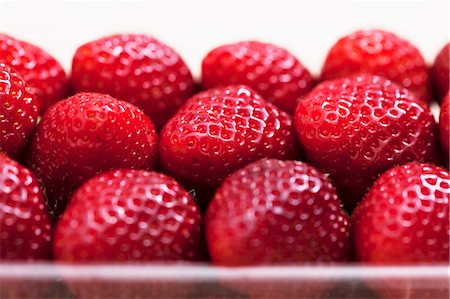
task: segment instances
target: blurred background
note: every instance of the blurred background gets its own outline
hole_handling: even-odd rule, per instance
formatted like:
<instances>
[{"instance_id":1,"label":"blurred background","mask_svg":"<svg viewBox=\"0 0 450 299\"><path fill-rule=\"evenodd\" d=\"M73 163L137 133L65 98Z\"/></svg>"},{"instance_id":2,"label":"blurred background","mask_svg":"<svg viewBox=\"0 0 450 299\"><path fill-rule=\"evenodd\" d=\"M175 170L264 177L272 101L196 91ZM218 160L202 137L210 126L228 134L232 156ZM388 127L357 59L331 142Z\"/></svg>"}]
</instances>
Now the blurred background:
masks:
<instances>
[{"instance_id":1,"label":"blurred background","mask_svg":"<svg viewBox=\"0 0 450 299\"><path fill-rule=\"evenodd\" d=\"M437 53L449 39L449 1L438 1L258 1L98 1L32 1L28 2L0 1L1 11L1 31L41 46L55 56L69 70L71 59L77 47L86 42L108 34L122 32L145 33L152 35L176 49L188 64L195 75L199 76L201 59L214 47L226 43L249 39L271 42L289 49L315 74L319 72L327 51L339 37L356 30L366 28L377 28L391 31L411 41L420 49L428 62L432 61Z\"/></svg>"}]
</instances>

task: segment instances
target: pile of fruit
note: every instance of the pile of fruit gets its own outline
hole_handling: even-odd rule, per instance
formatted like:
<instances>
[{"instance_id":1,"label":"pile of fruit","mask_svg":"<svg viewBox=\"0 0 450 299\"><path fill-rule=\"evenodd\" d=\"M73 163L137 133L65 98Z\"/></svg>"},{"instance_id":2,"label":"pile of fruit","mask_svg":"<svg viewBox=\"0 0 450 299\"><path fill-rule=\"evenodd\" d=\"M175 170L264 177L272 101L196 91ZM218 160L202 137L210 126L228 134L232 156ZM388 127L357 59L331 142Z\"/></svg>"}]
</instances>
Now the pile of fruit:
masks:
<instances>
[{"instance_id":1,"label":"pile of fruit","mask_svg":"<svg viewBox=\"0 0 450 299\"><path fill-rule=\"evenodd\" d=\"M58 62L41 48L5 34L0 34L0 261L53 260L59 263L98 263L166 261L208 261L217 266L280 265L321 265L352 262L375 265L449 263L449 210L450 180L447 168L449 151L449 43L444 47L430 68L416 47L399 36L381 30L365 30L342 37L329 51L319 76L313 76L292 53L276 45L254 41L248 41L219 46L203 58L201 80L196 81L180 56L169 46L147 35L121 34L105 37L80 46L75 53L69 78ZM441 104L438 125L429 108L433 100Z\"/></svg>"}]
</instances>

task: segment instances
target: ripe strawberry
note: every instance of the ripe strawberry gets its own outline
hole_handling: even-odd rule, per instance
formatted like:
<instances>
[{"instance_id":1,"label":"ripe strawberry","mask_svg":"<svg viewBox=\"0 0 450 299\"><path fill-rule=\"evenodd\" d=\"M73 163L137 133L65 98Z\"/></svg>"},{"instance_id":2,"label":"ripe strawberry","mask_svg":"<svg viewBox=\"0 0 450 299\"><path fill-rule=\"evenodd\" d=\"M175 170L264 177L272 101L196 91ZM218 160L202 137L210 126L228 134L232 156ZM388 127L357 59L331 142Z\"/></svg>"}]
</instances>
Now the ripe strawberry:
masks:
<instances>
[{"instance_id":1,"label":"ripe strawberry","mask_svg":"<svg viewBox=\"0 0 450 299\"><path fill-rule=\"evenodd\" d=\"M42 115L51 105L65 97L67 92L67 77L61 65L49 54L42 49L32 44L17 39L8 35L0 33L0 63L4 63L14 68L31 88L33 93L36 94L40 109Z\"/></svg>"},{"instance_id":2,"label":"ripe strawberry","mask_svg":"<svg viewBox=\"0 0 450 299\"><path fill-rule=\"evenodd\" d=\"M58 103L51 107L43 117L41 122L32 141L31 150L30 165L45 187L47 198L47 205L54 219L62 213L72 192L84 182L99 173L108 170L121 168L150 169L154 166L157 154L157 136L154 126L148 117L137 108L129 103L117 100L107 95L92 93L80 93Z\"/></svg>"},{"instance_id":3,"label":"ripe strawberry","mask_svg":"<svg viewBox=\"0 0 450 299\"><path fill-rule=\"evenodd\" d=\"M355 250L357 258L361 262L371 264L405 264L438 263L449 264L449 240L450 236L449 223L449 207L450 185L449 172L435 165L420 163L410 163L405 165L394 167L381 175L352 215L352 225ZM396 281L381 281L371 284L386 298L443 298L445 291L448 299L448 277L447 280L447 289L428 289L424 287L412 288L404 282L400 284Z\"/></svg>"},{"instance_id":4,"label":"ripe strawberry","mask_svg":"<svg viewBox=\"0 0 450 299\"><path fill-rule=\"evenodd\" d=\"M358 260L366 263L383 264L427 263L445 262L449 260L449 212L450 180L448 171L435 165L415 162L392 168L381 175L352 215L355 249Z\"/></svg>"},{"instance_id":5,"label":"ripe strawberry","mask_svg":"<svg viewBox=\"0 0 450 299\"><path fill-rule=\"evenodd\" d=\"M213 89L197 94L188 101L166 125L161 132L160 151L162 168L179 180L189 185L211 188L219 185L224 178L234 171L253 161L266 157L285 159L294 158L296 154L296 146L295 133L291 117L263 99L258 94L248 87L239 85Z\"/></svg>"},{"instance_id":6,"label":"ripe strawberry","mask_svg":"<svg viewBox=\"0 0 450 299\"><path fill-rule=\"evenodd\" d=\"M58 223L56 228L54 246L55 257L58 261L83 263L90 262L145 261L162 260L196 260L200 244L201 230L201 217L197 207L186 191L173 179L161 174L139 170L117 170L107 172L97 176L82 185L74 194L70 204Z\"/></svg>"},{"instance_id":7,"label":"ripe strawberry","mask_svg":"<svg viewBox=\"0 0 450 299\"><path fill-rule=\"evenodd\" d=\"M208 245L213 263L217 265L236 266L267 264L328 263L349 261L350 251L350 230L348 218L342 209L334 188L329 179L314 168L302 162L270 159L263 159L249 165L234 173L226 179L216 193L208 208L205 220ZM281 298L298 298L298 289L289 289L278 288L269 283L246 289L253 298L274 298L274 293ZM314 285L311 289L302 284L302 294L307 298L315 297L326 285Z\"/></svg>"},{"instance_id":8,"label":"ripe strawberry","mask_svg":"<svg viewBox=\"0 0 450 299\"><path fill-rule=\"evenodd\" d=\"M51 248L51 224L45 206L44 198L38 182L30 171L5 155L0 153L0 260L15 260L46 259L50 258Z\"/></svg>"},{"instance_id":9,"label":"ripe strawberry","mask_svg":"<svg viewBox=\"0 0 450 299\"><path fill-rule=\"evenodd\" d=\"M39 104L34 94L32 94L28 86L16 72L4 64L0 63L0 152L4 152L13 157L18 156L22 151L36 124Z\"/></svg>"},{"instance_id":10,"label":"ripe strawberry","mask_svg":"<svg viewBox=\"0 0 450 299\"><path fill-rule=\"evenodd\" d=\"M279 108L289 113L293 113L297 104L298 100L308 93L312 88L314 84L312 76L306 68L287 50L271 44L254 41L246 41L237 43L221 46L209 52L202 62L202 83L205 88L209 88L234 84L245 84L257 91L268 101L272 103Z\"/></svg>"},{"instance_id":11,"label":"ripe strawberry","mask_svg":"<svg viewBox=\"0 0 450 299\"><path fill-rule=\"evenodd\" d=\"M239 170L225 180L216 193L208 208L205 221L208 245L213 263L218 265L237 266L245 265L316 262L323 263L348 261L349 257L349 225L347 217L342 209L334 188L327 177L312 167L302 162L270 159L262 159Z\"/></svg>"},{"instance_id":12,"label":"ripe strawberry","mask_svg":"<svg viewBox=\"0 0 450 299\"><path fill-rule=\"evenodd\" d=\"M355 32L349 35L342 37L330 50L323 65L321 74L322 80L328 80L355 74L366 73L382 76L408 89L414 93L417 98L425 102L430 99L428 87L429 80L428 69L425 61L418 49L408 41L392 33L379 30L365 30Z\"/></svg>"},{"instance_id":13,"label":"ripe strawberry","mask_svg":"<svg viewBox=\"0 0 450 299\"><path fill-rule=\"evenodd\" d=\"M450 97L450 93L449 91L443 100L443 101L441 106L439 119L440 139L442 148L447 156L448 157L450 149L449 141L450 135L449 125L450 119L450 103L449 105Z\"/></svg>"},{"instance_id":14,"label":"ripe strawberry","mask_svg":"<svg viewBox=\"0 0 450 299\"><path fill-rule=\"evenodd\" d=\"M369 75L359 75L324 82L317 86L311 93L300 102L295 115L295 122L299 138L309 160L314 165L326 173L330 173L344 202L349 208L353 208L362 197L379 174L396 165L414 161L429 161L434 158L436 151L436 127L434 119L428 108L405 89L381 77Z\"/></svg>"},{"instance_id":15,"label":"ripe strawberry","mask_svg":"<svg viewBox=\"0 0 450 299\"><path fill-rule=\"evenodd\" d=\"M189 194L173 179L161 174L139 170L117 170L101 174L82 185L74 194L70 204L57 224L54 240L54 254L57 261L73 263L129 262L192 260L198 259L201 236L201 217L198 209ZM177 290L164 285L164 280L160 283L148 281L133 281L125 283L120 282L116 285L69 280L69 284L74 291L83 298L178 298L185 293L189 293L190 289Z\"/></svg>"},{"instance_id":16,"label":"ripe strawberry","mask_svg":"<svg viewBox=\"0 0 450 299\"><path fill-rule=\"evenodd\" d=\"M127 34L119 34L102 38L88 43L78 48L73 58L71 80L72 86L76 92L85 91L94 91L109 94L121 100L127 101L141 108L150 117L157 127L161 128L178 109L194 92L194 81L189 69L180 57L172 48L153 38L145 35Z\"/></svg>"},{"instance_id":17,"label":"ripe strawberry","mask_svg":"<svg viewBox=\"0 0 450 299\"><path fill-rule=\"evenodd\" d=\"M431 70L432 81L437 101L441 102L444 97L449 91L449 77L450 69L449 65L450 55L450 43L447 43L444 47L439 53L435 59L434 63Z\"/></svg>"}]
</instances>

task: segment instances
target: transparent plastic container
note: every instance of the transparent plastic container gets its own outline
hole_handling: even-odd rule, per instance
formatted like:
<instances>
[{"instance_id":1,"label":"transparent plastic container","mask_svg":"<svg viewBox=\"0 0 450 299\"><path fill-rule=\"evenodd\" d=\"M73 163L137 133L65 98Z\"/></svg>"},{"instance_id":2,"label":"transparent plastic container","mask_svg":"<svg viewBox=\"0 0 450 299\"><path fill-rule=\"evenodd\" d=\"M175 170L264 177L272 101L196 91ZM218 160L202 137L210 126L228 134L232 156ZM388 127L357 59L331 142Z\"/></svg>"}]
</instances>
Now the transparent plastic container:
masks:
<instances>
[{"instance_id":1,"label":"transparent plastic container","mask_svg":"<svg viewBox=\"0 0 450 299\"><path fill-rule=\"evenodd\" d=\"M208 298L212 299L233 298L299 299L304 298L362 298L449 299L449 265L386 267L349 266L297 266L225 268L202 264L175 264L126 264L104 265L66 265L44 264L0 264L0 298L158 298L162 299L175 298Z\"/></svg>"}]
</instances>

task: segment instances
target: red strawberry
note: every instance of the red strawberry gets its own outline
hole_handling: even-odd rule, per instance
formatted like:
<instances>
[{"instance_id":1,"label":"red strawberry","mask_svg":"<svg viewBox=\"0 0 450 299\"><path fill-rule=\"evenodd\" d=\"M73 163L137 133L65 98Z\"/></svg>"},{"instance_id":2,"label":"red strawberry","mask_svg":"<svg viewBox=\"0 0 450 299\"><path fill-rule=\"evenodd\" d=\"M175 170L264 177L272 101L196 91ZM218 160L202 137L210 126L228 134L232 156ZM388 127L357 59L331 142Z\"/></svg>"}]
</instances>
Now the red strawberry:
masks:
<instances>
[{"instance_id":1,"label":"red strawberry","mask_svg":"<svg viewBox=\"0 0 450 299\"><path fill-rule=\"evenodd\" d=\"M15 157L19 155L22 151L36 124L39 104L34 94L32 94L28 86L16 72L4 64L0 63L0 152L4 152L9 155Z\"/></svg>"},{"instance_id":2,"label":"red strawberry","mask_svg":"<svg viewBox=\"0 0 450 299\"><path fill-rule=\"evenodd\" d=\"M61 65L49 54L42 49L32 44L14 38L8 35L0 33L0 62L7 64L14 68L22 77L36 95L40 108L40 113L43 114L49 106L62 99L66 96L67 88L67 77Z\"/></svg>"},{"instance_id":3,"label":"red strawberry","mask_svg":"<svg viewBox=\"0 0 450 299\"><path fill-rule=\"evenodd\" d=\"M49 217L45 208L45 203L43 195L38 182L30 171L0 152L0 260L15 260L46 259L50 258L51 250L51 225Z\"/></svg>"},{"instance_id":4,"label":"red strawberry","mask_svg":"<svg viewBox=\"0 0 450 299\"><path fill-rule=\"evenodd\" d=\"M81 263L122 262L169 261L182 260L197 260L199 255L201 236L201 217L198 209L189 194L173 179L161 174L139 170L117 170L101 174L85 183L74 194L70 204L57 225L54 240L54 255L58 262ZM68 280L70 286L79 297L84 298L179 298L190 293L191 289L188 283L181 282L180 288L174 288L162 281L143 280L139 281L133 280L129 282L125 280L116 283Z\"/></svg>"},{"instance_id":5,"label":"red strawberry","mask_svg":"<svg viewBox=\"0 0 450 299\"><path fill-rule=\"evenodd\" d=\"M295 115L295 122L298 134L309 161L323 171L330 174L348 207L352 208L356 205L379 174L396 165L414 161L431 161L435 156L437 136L435 134L436 127L434 119L428 108L414 97L411 93L388 80L381 77L369 75L353 76L324 82L316 87L311 93L300 102Z\"/></svg>"},{"instance_id":6,"label":"red strawberry","mask_svg":"<svg viewBox=\"0 0 450 299\"><path fill-rule=\"evenodd\" d=\"M449 211L450 181L449 172L439 167L430 164L416 163L410 163L405 165L395 167L382 174L360 204L355 210L352 216L353 237L356 255L359 261L370 264L391 264L398 265L405 264L438 263L449 264L449 240L450 236L449 223ZM395 280L370 283L386 298L448 298L448 277L447 288L426 288L427 283L421 287L413 288L405 282L399 282Z\"/></svg>"},{"instance_id":7,"label":"red strawberry","mask_svg":"<svg viewBox=\"0 0 450 299\"><path fill-rule=\"evenodd\" d=\"M432 80L433 85L437 100L438 100L440 103L449 90L449 77L450 69L449 65L450 55L450 43L447 43L445 47L441 50L435 59L434 63L431 70Z\"/></svg>"},{"instance_id":8,"label":"red strawberry","mask_svg":"<svg viewBox=\"0 0 450 299\"><path fill-rule=\"evenodd\" d=\"M117 170L107 172L97 176L82 185L74 194L70 204L58 223L55 234L54 249L55 258L59 261L68 262L104 262L170 260L196 260L200 245L201 233L201 219L199 211L192 199L184 189L173 179L161 174L139 170Z\"/></svg>"},{"instance_id":9,"label":"red strawberry","mask_svg":"<svg viewBox=\"0 0 450 299\"><path fill-rule=\"evenodd\" d=\"M291 117L263 99L251 89L245 86L237 85L213 89L200 93L190 99L167 124L161 132L160 152L162 168L182 182L196 186L216 187L229 174L251 162L264 157L270 157L284 159L296 157L296 146L295 133Z\"/></svg>"},{"instance_id":10,"label":"red strawberry","mask_svg":"<svg viewBox=\"0 0 450 299\"><path fill-rule=\"evenodd\" d=\"M450 98L450 91L443 100L440 111L439 123L440 135L440 139L442 147L447 156L448 157L450 149L449 141L450 133L449 127L450 117L450 102L449 104Z\"/></svg>"},{"instance_id":11,"label":"red strawberry","mask_svg":"<svg viewBox=\"0 0 450 299\"><path fill-rule=\"evenodd\" d=\"M262 159L239 170L225 180L216 193L208 208L205 221L208 245L213 263L220 265L234 266L264 264L297 263L314 262L323 263L348 261L349 257L349 227L348 218L342 209L334 188L327 177L312 167L302 162L270 159Z\"/></svg>"},{"instance_id":12,"label":"red strawberry","mask_svg":"<svg viewBox=\"0 0 450 299\"><path fill-rule=\"evenodd\" d=\"M174 50L156 39L145 35L127 34L119 34L102 38L88 43L78 48L73 59L72 66L71 82L75 91L94 91L109 94L121 100L128 101L144 110L158 128L162 127L167 121L194 92L194 83L192 75L184 62Z\"/></svg>"},{"instance_id":13,"label":"red strawberry","mask_svg":"<svg viewBox=\"0 0 450 299\"><path fill-rule=\"evenodd\" d=\"M247 41L225 45L212 50L203 60L202 65L202 83L205 88L209 88L234 84L244 84L249 86L261 94L267 101L271 102L279 108L289 113L293 113L299 99L309 92L312 88L314 83L311 75L307 69L287 50L271 44L254 41Z\"/></svg>"},{"instance_id":14,"label":"red strawberry","mask_svg":"<svg viewBox=\"0 0 450 299\"><path fill-rule=\"evenodd\" d=\"M92 93L80 93L56 104L49 109L43 118L32 141L30 163L32 168L45 187L49 210L54 218L62 213L72 192L85 181L103 171L120 168L150 169L154 166L157 154L157 136L154 126L148 117L137 108L129 103L117 100L107 95Z\"/></svg>"},{"instance_id":15,"label":"red strawberry","mask_svg":"<svg viewBox=\"0 0 450 299\"><path fill-rule=\"evenodd\" d=\"M327 263L348 261L350 253L349 223L348 218L342 209L334 188L330 180L314 168L302 162L264 159L253 163L234 173L226 179L216 193L208 208L205 220L208 245L213 263L217 265L235 266L269 264ZM251 288L251 298L299 298L298 289L281 290L270 283ZM307 298L316 297L314 293L322 289L316 286L310 289L302 284L302 294Z\"/></svg>"},{"instance_id":16,"label":"red strawberry","mask_svg":"<svg viewBox=\"0 0 450 299\"><path fill-rule=\"evenodd\" d=\"M379 30L362 30L343 37L330 49L322 69L322 80L329 80L354 74L367 73L382 76L410 90L421 100L425 102L430 99L428 85L429 80L428 69L425 61L418 49L408 41L392 33Z\"/></svg>"}]
</instances>

